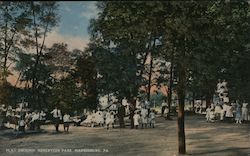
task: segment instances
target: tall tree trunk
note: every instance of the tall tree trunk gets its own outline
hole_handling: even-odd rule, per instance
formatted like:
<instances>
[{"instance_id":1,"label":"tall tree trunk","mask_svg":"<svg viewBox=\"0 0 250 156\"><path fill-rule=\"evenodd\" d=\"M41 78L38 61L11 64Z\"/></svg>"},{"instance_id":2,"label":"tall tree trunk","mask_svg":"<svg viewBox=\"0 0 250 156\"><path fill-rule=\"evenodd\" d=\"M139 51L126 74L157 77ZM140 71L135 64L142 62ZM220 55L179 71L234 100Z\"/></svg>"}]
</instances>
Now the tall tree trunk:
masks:
<instances>
[{"instance_id":1,"label":"tall tree trunk","mask_svg":"<svg viewBox=\"0 0 250 156\"><path fill-rule=\"evenodd\" d=\"M181 64L179 74L178 91L177 89L178 99L179 106L178 115L178 140L179 154L184 154L186 153L185 136L184 118L184 114L185 96L185 89L186 73L185 68L182 63L182 66Z\"/></svg>"},{"instance_id":2,"label":"tall tree trunk","mask_svg":"<svg viewBox=\"0 0 250 156\"><path fill-rule=\"evenodd\" d=\"M151 93L150 90L151 92L151 79L152 75L153 63L153 52L155 48L155 43L156 39L155 38L153 44L150 54L151 54L150 57L150 69L149 74L148 85L148 89L147 100L150 101L150 97Z\"/></svg>"},{"instance_id":3,"label":"tall tree trunk","mask_svg":"<svg viewBox=\"0 0 250 156\"><path fill-rule=\"evenodd\" d=\"M174 56L173 58L174 55L172 50L171 55L171 62L170 66L171 64L170 69L170 81L169 85L168 98L168 104L169 112L171 112L171 108L172 98L172 93L173 79L173 66Z\"/></svg>"},{"instance_id":4,"label":"tall tree trunk","mask_svg":"<svg viewBox=\"0 0 250 156\"><path fill-rule=\"evenodd\" d=\"M207 108L211 105L211 101L212 95L208 92L206 95L206 108Z\"/></svg>"},{"instance_id":5,"label":"tall tree trunk","mask_svg":"<svg viewBox=\"0 0 250 156\"><path fill-rule=\"evenodd\" d=\"M185 104L186 84L187 75L186 77L187 72L186 67L186 61L185 63L186 58L185 57L187 49L186 42L186 38L184 35L184 50L182 55L182 59L180 59L178 63L179 69L178 75L179 79L177 90L179 107L178 114L178 144L179 154L185 154L186 152L185 134L184 116L185 116L184 108Z\"/></svg>"},{"instance_id":6,"label":"tall tree trunk","mask_svg":"<svg viewBox=\"0 0 250 156\"><path fill-rule=\"evenodd\" d=\"M147 100L150 101L150 97L151 93L150 90L151 92L151 79L152 75L153 61L152 54L151 52L150 66L149 76L148 83L148 87Z\"/></svg>"}]
</instances>

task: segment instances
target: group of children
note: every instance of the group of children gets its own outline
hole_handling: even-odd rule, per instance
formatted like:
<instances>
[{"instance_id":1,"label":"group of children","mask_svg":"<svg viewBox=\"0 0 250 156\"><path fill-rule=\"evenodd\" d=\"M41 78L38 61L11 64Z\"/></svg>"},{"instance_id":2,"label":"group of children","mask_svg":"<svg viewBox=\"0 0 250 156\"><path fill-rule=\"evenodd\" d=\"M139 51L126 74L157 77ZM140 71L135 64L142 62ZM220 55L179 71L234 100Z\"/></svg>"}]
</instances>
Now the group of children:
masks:
<instances>
[{"instance_id":1,"label":"group of children","mask_svg":"<svg viewBox=\"0 0 250 156\"><path fill-rule=\"evenodd\" d=\"M115 118L116 113L113 111L109 110L105 111L107 110L101 111L99 108L95 113L94 109L90 114L90 111L87 115L87 118L80 124L83 125L94 127L96 125L98 125L104 127L106 124L106 128L109 129L110 127L110 126L114 128Z\"/></svg>"},{"instance_id":2,"label":"group of children","mask_svg":"<svg viewBox=\"0 0 250 156\"><path fill-rule=\"evenodd\" d=\"M16 124L15 129L25 133L25 129L34 130L39 130L41 125L45 124L46 118L47 118L47 114L51 114L53 118L53 122L55 126L57 133L59 130L59 126L62 120L64 127L64 131L67 132L69 131L69 126L71 122L75 122L73 118L67 113L66 113L62 116L61 110L57 108L46 114L43 110L39 111L29 111L25 109L19 108L13 109L10 105L7 109L3 106L1 106L0 109L1 114L4 114L6 119L6 127L11 127L7 125L10 125L11 123ZM80 125L85 125L93 127L97 125L99 126L106 127L108 130L110 127L114 128L117 112L110 110L105 110L101 111L99 108L97 111L93 110L92 112L88 113L86 118L84 121L80 122ZM139 124L143 128L148 126L154 128L155 126L155 112L156 111L148 109L145 105L143 108L137 109L135 111L133 118L135 128L139 128ZM77 119L77 122L79 122L79 119Z\"/></svg>"},{"instance_id":3,"label":"group of children","mask_svg":"<svg viewBox=\"0 0 250 156\"><path fill-rule=\"evenodd\" d=\"M113 112L115 111L106 110L103 111L99 110L97 112L93 111L88 113L87 118L80 124L90 127L99 126L103 127L105 126L108 130L110 127L114 128L115 121L117 113ZM135 110L135 113L133 117L134 124L135 128L138 128L140 124L142 128L148 126L154 128L155 126L155 111L153 110L152 109L149 113L148 109L144 108L139 109Z\"/></svg>"},{"instance_id":4,"label":"group of children","mask_svg":"<svg viewBox=\"0 0 250 156\"><path fill-rule=\"evenodd\" d=\"M250 120L250 114L248 106L248 103L244 102L243 101L242 106L237 100L236 103L230 103L232 104L225 103L221 105L217 104L218 105L211 104L206 110L206 118L207 122L213 122L217 119L221 121L231 121L234 119L237 124L239 123L240 124L243 122L241 121L246 121Z\"/></svg>"},{"instance_id":5,"label":"group of children","mask_svg":"<svg viewBox=\"0 0 250 156\"><path fill-rule=\"evenodd\" d=\"M136 110L134 116L133 115L134 125L137 130L140 124L142 129L143 128L145 127L145 129L148 125L148 123L150 128L154 128L155 126L155 111L153 110L148 111L148 109L144 108L143 108L139 110Z\"/></svg>"},{"instance_id":6,"label":"group of children","mask_svg":"<svg viewBox=\"0 0 250 156\"><path fill-rule=\"evenodd\" d=\"M46 113L45 113L42 111L28 111L27 109L23 109L21 105L14 109L12 106L7 106L9 107L5 108L5 105L2 105L0 109L2 116L5 116L4 122L6 127L10 128L12 124L13 126L14 124L14 129L19 131L24 132L26 127L31 130L40 129L40 125L44 123L46 119L45 120Z\"/></svg>"},{"instance_id":7,"label":"group of children","mask_svg":"<svg viewBox=\"0 0 250 156\"><path fill-rule=\"evenodd\" d=\"M31 130L40 130L40 126L44 124L45 124L47 114L42 110L40 111L34 110L36 111L31 111L22 107L21 105L17 106L17 108L12 108L12 106L8 106L6 109L5 105L1 105L0 109L0 113L3 118L4 118L2 122L3 122L4 126L8 128L13 128L21 132L25 132L26 129ZM66 113L64 115L62 119L61 113L59 109L54 109L51 113L53 116L54 122L56 125L56 129L58 132L58 127L61 120L63 120L64 126L64 131L67 131L68 133L69 127L69 123L71 122L70 115ZM58 117L58 123L55 123L55 117ZM13 126L14 124L14 128Z\"/></svg>"}]
</instances>

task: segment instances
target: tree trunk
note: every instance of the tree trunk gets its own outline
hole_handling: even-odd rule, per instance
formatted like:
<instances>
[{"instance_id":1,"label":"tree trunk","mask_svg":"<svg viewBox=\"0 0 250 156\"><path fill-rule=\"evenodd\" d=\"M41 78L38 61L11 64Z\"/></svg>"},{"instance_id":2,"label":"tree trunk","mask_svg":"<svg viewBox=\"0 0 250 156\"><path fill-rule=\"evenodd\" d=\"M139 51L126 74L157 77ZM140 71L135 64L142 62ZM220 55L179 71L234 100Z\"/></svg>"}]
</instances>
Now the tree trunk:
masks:
<instances>
[{"instance_id":1,"label":"tree trunk","mask_svg":"<svg viewBox=\"0 0 250 156\"><path fill-rule=\"evenodd\" d=\"M44 30L42 42L41 47L39 47L38 38L38 24L36 22L36 16L34 8L34 2L31 2L31 6L33 10L32 12L33 18L33 22L35 30L35 40L36 46L35 44L36 50L36 58L33 70L32 77L32 95L33 103L38 103L38 107L41 107L39 102L37 100L36 96L40 96L39 95L37 91L37 87L38 79L39 75L37 74L37 70L40 60L41 55L42 57L42 51L44 46L45 40L46 35L48 30L48 22L46 23L45 30Z\"/></svg>"},{"instance_id":2,"label":"tree trunk","mask_svg":"<svg viewBox=\"0 0 250 156\"><path fill-rule=\"evenodd\" d=\"M185 67L182 65L181 65L179 73L179 81L177 93L178 93L178 101L179 105L178 116L178 140L179 154L185 154L186 152L185 139L185 135L184 118L184 114L185 96L185 86L186 74Z\"/></svg>"},{"instance_id":3,"label":"tree trunk","mask_svg":"<svg viewBox=\"0 0 250 156\"><path fill-rule=\"evenodd\" d=\"M208 108L211 104L211 100L212 94L211 96L208 92L206 95L206 108Z\"/></svg>"},{"instance_id":4,"label":"tree trunk","mask_svg":"<svg viewBox=\"0 0 250 156\"><path fill-rule=\"evenodd\" d=\"M148 89L147 100L150 101L150 97L151 93L150 90L151 92L151 79L152 75L153 63L153 52L155 47L155 43L156 39L155 38L153 44L150 54L151 54L150 57L150 69L149 74L148 85Z\"/></svg>"},{"instance_id":5,"label":"tree trunk","mask_svg":"<svg viewBox=\"0 0 250 156\"><path fill-rule=\"evenodd\" d=\"M178 114L178 140L179 154L186 154L185 134L184 116L185 114L184 110L185 102L186 84L186 78L187 80L186 72L187 72L186 68L186 64L185 60L186 60L185 56L187 48L186 47L186 42L184 42L184 50L182 56L183 57L178 63L179 70L178 74L179 80L177 90L179 107ZM184 36L184 40L186 41L186 39Z\"/></svg>"},{"instance_id":6,"label":"tree trunk","mask_svg":"<svg viewBox=\"0 0 250 156\"><path fill-rule=\"evenodd\" d=\"M171 112L171 108L172 98L172 93L173 79L173 63L174 59L173 55L174 57L173 52L172 50L171 55L171 59L170 74L170 81L169 85L168 100L168 104L169 112Z\"/></svg>"},{"instance_id":7,"label":"tree trunk","mask_svg":"<svg viewBox=\"0 0 250 156\"><path fill-rule=\"evenodd\" d=\"M150 96L151 92L150 94L151 86L151 81L152 73L153 63L152 52L151 54L150 67L149 76L148 85L148 89L147 100L150 101Z\"/></svg>"},{"instance_id":8,"label":"tree trunk","mask_svg":"<svg viewBox=\"0 0 250 156\"><path fill-rule=\"evenodd\" d=\"M130 119L131 129L135 128L134 127L134 119L133 119L135 111L136 105L136 100L133 98L132 98L129 103L130 103L129 109L130 111Z\"/></svg>"}]
</instances>

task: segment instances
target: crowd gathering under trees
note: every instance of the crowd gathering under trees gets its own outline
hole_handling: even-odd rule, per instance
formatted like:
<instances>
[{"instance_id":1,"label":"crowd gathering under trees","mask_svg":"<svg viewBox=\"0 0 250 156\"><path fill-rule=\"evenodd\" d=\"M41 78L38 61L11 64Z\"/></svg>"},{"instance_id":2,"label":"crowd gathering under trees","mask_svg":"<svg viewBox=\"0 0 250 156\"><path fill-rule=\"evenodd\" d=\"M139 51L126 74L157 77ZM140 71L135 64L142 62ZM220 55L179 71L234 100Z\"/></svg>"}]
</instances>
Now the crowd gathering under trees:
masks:
<instances>
[{"instance_id":1,"label":"crowd gathering under trees","mask_svg":"<svg viewBox=\"0 0 250 156\"><path fill-rule=\"evenodd\" d=\"M69 50L66 43L56 43L50 47L45 46L47 35L59 24L60 18L58 14L59 2L17 2L5 1L0 3L0 32L1 86L0 99L1 103L15 107L15 104L24 100L34 109L40 110L45 107L51 110L56 106L63 111L70 111L87 109L97 109L99 96L114 95L120 103L123 98L127 98L129 105L135 105L137 98L150 101L152 85L158 88L168 85L168 102L170 107L172 90L176 92L178 97L178 115L179 153L185 153L184 112L184 106L186 95L192 95L192 99L204 99L209 107L217 86L218 79L225 79L228 83L228 95L230 100L249 101L250 83L250 50L250 14L249 3L245 0L234 1L228 0L220 0L218 1L160 1L144 2L140 1L128 2L97 2L98 14L97 19L91 19L89 28L90 42L85 50ZM15 83L8 82L7 77L13 74L19 75Z\"/></svg>"}]
</instances>

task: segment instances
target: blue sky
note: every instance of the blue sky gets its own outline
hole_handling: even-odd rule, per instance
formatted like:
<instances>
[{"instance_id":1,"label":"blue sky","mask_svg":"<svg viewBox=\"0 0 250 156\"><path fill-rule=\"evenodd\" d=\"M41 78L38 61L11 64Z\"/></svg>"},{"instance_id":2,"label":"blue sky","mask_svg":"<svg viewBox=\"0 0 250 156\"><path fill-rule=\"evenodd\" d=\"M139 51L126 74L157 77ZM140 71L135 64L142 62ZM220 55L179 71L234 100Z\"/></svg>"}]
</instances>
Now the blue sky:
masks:
<instances>
[{"instance_id":1,"label":"blue sky","mask_svg":"<svg viewBox=\"0 0 250 156\"><path fill-rule=\"evenodd\" d=\"M95 18L97 15L98 11L96 7L96 1L59 1L59 12L58 12L61 17L59 25L48 37L46 42L49 46L56 42L63 42L67 43L70 49L78 48L82 49L87 46L86 45L89 39L88 31L89 21L91 18Z\"/></svg>"},{"instance_id":2,"label":"blue sky","mask_svg":"<svg viewBox=\"0 0 250 156\"><path fill-rule=\"evenodd\" d=\"M87 29L87 28L89 24L89 20L90 18L94 18L97 14L97 10L95 6L96 1L77 1L73 2L67 1L63 1L65 2L59 2L60 6L59 11L59 13L61 16L60 28L59 31L61 34L79 36L88 36Z\"/></svg>"}]
</instances>

